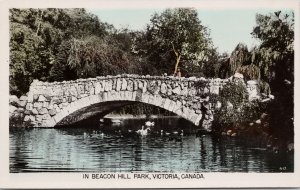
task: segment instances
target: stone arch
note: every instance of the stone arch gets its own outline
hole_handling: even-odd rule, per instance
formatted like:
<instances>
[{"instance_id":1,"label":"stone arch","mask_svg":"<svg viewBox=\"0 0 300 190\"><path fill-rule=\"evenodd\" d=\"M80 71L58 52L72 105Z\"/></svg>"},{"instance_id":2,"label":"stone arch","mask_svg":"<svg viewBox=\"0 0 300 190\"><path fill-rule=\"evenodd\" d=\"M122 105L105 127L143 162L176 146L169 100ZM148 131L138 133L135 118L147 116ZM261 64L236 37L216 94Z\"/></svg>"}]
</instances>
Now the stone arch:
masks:
<instances>
[{"instance_id":1,"label":"stone arch","mask_svg":"<svg viewBox=\"0 0 300 190\"><path fill-rule=\"evenodd\" d=\"M193 110L188 107L182 105L180 101L173 101L166 97L163 97L159 95L155 95L141 92L137 91L132 92L130 91L109 91L98 94L88 96L72 102L58 113L52 117L47 120L43 121L43 127L53 127L71 114L75 113L76 111L88 108L93 105L104 103L116 102L120 102L124 104L127 104L131 102L138 102L148 104L159 107L166 110L171 112L191 122L197 126L202 118L202 114L200 113L196 114L194 110Z\"/></svg>"}]
</instances>

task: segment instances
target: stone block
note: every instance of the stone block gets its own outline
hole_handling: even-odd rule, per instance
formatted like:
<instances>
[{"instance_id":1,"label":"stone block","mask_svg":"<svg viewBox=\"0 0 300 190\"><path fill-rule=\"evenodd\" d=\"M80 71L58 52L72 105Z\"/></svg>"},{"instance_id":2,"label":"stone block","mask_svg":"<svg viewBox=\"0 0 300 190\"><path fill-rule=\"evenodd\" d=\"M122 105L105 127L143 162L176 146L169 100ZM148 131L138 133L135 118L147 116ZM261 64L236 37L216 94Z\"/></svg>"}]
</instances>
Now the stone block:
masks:
<instances>
[{"instance_id":1,"label":"stone block","mask_svg":"<svg viewBox=\"0 0 300 190\"><path fill-rule=\"evenodd\" d=\"M80 109L87 106L90 106L91 104L89 101L89 97L86 97L77 101L78 104Z\"/></svg>"},{"instance_id":2,"label":"stone block","mask_svg":"<svg viewBox=\"0 0 300 190\"><path fill-rule=\"evenodd\" d=\"M168 110L169 106L170 106L171 100L170 99L166 99L163 106L164 109Z\"/></svg>"},{"instance_id":3,"label":"stone block","mask_svg":"<svg viewBox=\"0 0 300 190\"><path fill-rule=\"evenodd\" d=\"M120 91L121 89L122 83L121 79L118 78L116 84L116 91Z\"/></svg>"},{"instance_id":4,"label":"stone block","mask_svg":"<svg viewBox=\"0 0 300 190\"><path fill-rule=\"evenodd\" d=\"M86 94L82 94L81 93L80 98L84 98L90 95Z\"/></svg>"},{"instance_id":5,"label":"stone block","mask_svg":"<svg viewBox=\"0 0 300 190\"><path fill-rule=\"evenodd\" d=\"M149 95L148 103L152 105L154 104L155 99L154 95Z\"/></svg>"},{"instance_id":6,"label":"stone block","mask_svg":"<svg viewBox=\"0 0 300 190\"><path fill-rule=\"evenodd\" d=\"M135 90L133 93L132 91L132 96L131 100L134 100L132 101L136 100L137 92Z\"/></svg>"},{"instance_id":7,"label":"stone block","mask_svg":"<svg viewBox=\"0 0 300 190\"><path fill-rule=\"evenodd\" d=\"M71 102L73 102L77 100L78 99L74 96L71 97Z\"/></svg>"},{"instance_id":8,"label":"stone block","mask_svg":"<svg viewBox=\"0 0 300 190\"><path fill-rule=\"evenodd\" d=\"M102 98L104 103L106 101L108 100L108 92L104 92L102 96L104 97Z\"/></svg>"},{"instance_id":9,"label":"stone block","mask_svg":"<svg viewBox=\"0 0 300 190\"><path fill-rule=\"evenodd\" d=\"M63 88L64 90L63 96L65 96L66 97L71 95L71 93L68 88L64 86Z\"/></svg>"},{"instance_id":10,"label":"stone block","mask_svg":"<svg viewBox=\"0 0 300 190\"><path fill-rule=\"evenodd\" d=\"M175 113L179 116L183 117L183 115L182 108L175 110Z\"/></svg>"},{"instance_id":11,"label":"stone block","mask_svg":"<svg viewBox=\"0 0 300 190\"><path fill-rule=\"evenodd\" d=\"M181 96L187 96L188 94L188 88L187 87L183 87L180 93Z\"/></svg>"},{"instance_id":12,"label":"stone block","mask_svg":"<svg viewBox=\"0 0 300 190\"><path fill-rule=\"evenodd\" d=\"M190 109L189 110L188 119L189 121L193 121L193 116L194 118L196 114L195 114L194 110Z\"/></svg>"},{"instance_id":13,"label":"stone block","mask_svg":"<svg viewBox=\"0 0 300 190\"><path fill-rule=\"evenodd\" d=\"M77 90L78 94L84 94L84 88L83 84L78 84L78 86Z\"/></svg>"},{"instance_id":14,"label":"stone block","mask_svg":"<svg viewBox=\"0 0 300 190\"><path fill-rule=\"evenodd\" d=\"M42 121L43 118L42 115L36 115L36 121Z\"/></svg>"},{"instance_id":15,"label":"stone block","mask_svg":"<svg viewBox=\"0 0 300 190\"><path fill-rule=\"evenodd\" d=\"M133 86L133 89L131 90L136 91L138 88L138 81L137 80L133 80L132 82Z\"/></svg>"},{"instance_id":16,"label":"stone block","mask_svg":"<svg viewBox=\"0 0 300 190\"><path fill-rule=\"evenodd\" d=\"M62 100L58 97L54 97L50 100L53 102L54 105L54 103L58 104L62 102Z\"/></svg>"},{"instance_id":17,"label":"stone block","mask_svg":"<svg viewBox=\"0 0 300 190\"><path fill-rule=\"evenodd\" d=\"M36 124L37 126L37 121L31 121L30 124L32 127L37 127Z\"/></svg>"},{"instance_id":18,"label":"stone block","mask_svg":"<svg viewBox=\"0 0 300 190\"><path fill-rule=\"evenodd\" d=\"M164 94L167 93L167 85L164 83L162 83L160 88L160 92Z\"/></svg>"},{"instance_id":19,"label":"stone block","mask_svg":"<svg viewBox=\"0 0 300 190\"><path fill-rule=\"evenodd\" d=\"M173 112L176 105L176 102L175 102L171 100L169 106L168 110L171 112Z\"/></svg>"},{"instance_id":20,"label":"stone block","mask_svg":"<svg viewBox=\"0 0 300 190\"><path fill-rule=\"evenodd\" d=\"M77 92L76 88L73 84L70 88L70 95L75 96L79 95L77 93Z\"/></svg>"},{"instance_id":21,"label":"stone block","mask_svg":"<svg viewBox=\"0 0 300 190\"><path fill-rule=\"evenodd\" d=\"M181 89L178 85L176 88L174 88L172 92L173 92L173 94L179 95L181 93Z\"/></svg>"},{"instance_id":22,"label":"stone block","mask_svg":"<svg viewBox=\"0 0 300 190\"><path fill-rule=\"evenodd\" d=\"M38 109L42 108L43 104L43 102L35 102L33 105L34 108Z\"/></svg>"},{"instance_id":23,"label":"stone block","mask_svg":"<svg viewBox=\"0 0 300 190\"><path fill-rule=\"evenodd\" d=\"M66 98L66 102L71 103L72 101L72 100L71 96L67 96Z\"/></svg>"},{"instance_id":24,"label":"stone block","mask_svg":"<svg viewBox=\"0 0 300 190\"><path fill-rule=\"evenodd\" d=\"M94 84L95 88L95 94L99 94L100 92L100 90L102 86L100 83L101 82L97 82Z\"/></svg>"},{"instance_id":25,"label":"stone block","mask_svg":"<svg viewBox=\"0 0 300 190\"><path fill-rule=\"evenodd\" d=\"M64 108L68 106L70 104L68 102L64 102L63 104L62 102L62 107Z\"/></svg>"},{"instance_id":26,"label":"stone block","mask_svg":"<svg viewBox=\"0 0 300 190\"><path fill-rule=\"evenodd\" d=\"M23 121L26 122L30 121L30 117L31 116L27 115L25 116Z\"/></svg>"},{"instance_id":27,"label":"stone block","mask_svg":"<svg viewBox=\"0 0 300 190\"><path fill-rule=\"evenodd\" d=\"M176 103L177 106L181 107L182 106L182 102L179 100L177 100Z\"/></svg>"},{"instance_id":28,"label":"stone block","mask_svg":"<svg viewBox=\"0 0 300 190\"><path fill-rule=\"evenodd\" d=\"M45 108L40 108L39 110L38 108L38 113L42 115L48 113L48 110Z\"/></svg>"},{"instance_id":29,"label":"stone block","mask_svg":"<svg viewBox=\"0 0 300 190\"><path fill-rule=\"evenodd\" d=\"M134 85L132 80L128 80L128 82L126 90L129 91L133 91L134 87Z\"/></svg>"},{"instance_id":30,"label":"stone block","mask_svg":"<svg viewBox=\"0 0 300 190\"><path fill-rule=\"evenodd\" d=\"M31 115L32 113L32 111L30 110L25 110L24 113L26 115Z\"/></svg>"},{"instance_id":31,"label":"stone block","mask_svg":"<svg viewBox=\"0 0 300 190\"><path fill-rule=\"evenodd\" d=\"M61 110L59 107L55 107L57 108L53 108L55 109L58 114Z\"/></svg>"},{"instance_id":32,"label":"stone block","mask_svg":"<svg viewBox=\"0 0 300 190\"><path fill-rule=\"evenodd\" d=\"M210 87L210 93L213 94L217 94L218 96L219 92L219 88L220 90L219 86L214 85Z\"/></svg>"},{"instance_id":33,"label":"stone block","mask_svg":"<svg viewBox=\"0 0 300 190\"><path fill-rule=\"evenodd\" d=\"M12 105L10 105L9 108L9 113L12 113L16 111L17 109L18 108Z\"/></svg>"},{"instance_id":34,"label":"stone block","mask_svg":"<svg viewBox=\"0 0 300 190\"><path fill-rule=\"evenodd\" d=\"M33 107L32 112L33 115L37 115L38 113L37 109L35 107L34 109Z\"/></svg>"},{"instance_id":35,"label":"stone block","mask_svg":"<svg viewBox=\"0 0 300 190\"><path fill-rule=\"evenodd\" d=\"M33 102L33 93L31 92L28 93L28 97L27 101L31 103Z\"/></svg>"},{"instance_id":36,"label":"stone block","mask_svg":"<svg viewBox=\"0 0 300 190\"><path fill-rule=\"evenodd\" d=\"M144 83L142 91L144 93L148 92L147 91L147 85L148 85L147 81L144 81Z\"/></svg>"},{"instance_id":37,"label":"stone block","mask_svg":"<svg viewBox=\"0 0 300 190\"><path fill-rule=\"evenodd\" d=\"M148 103L149 101L149 95L147 93L143 93L142 97L141 102Z\"/></svg>"},{"instance_id":38,"label":"stone block","mask_svg":"<svg viewBox=\"0 0 300 190\"><path fill-rule=\"evenodd\" d=\"M38 99L38 102L43 102L48 100L44 97L46 96L40 95Z\"/></svg>"},{"instance_id":39,"label":"stone block","mask_svg":"<svg viewBox=\"0 0 300 190\"><path fill-rule=\"evenodd\" d=\"M196 95L196 90L194 89L189 89L188 92L188 96L192 96L192 97Z\"/></svg>"},{"instance_id":40,"label":"stone block","mask_svg":"<svg viewBox=\"0 0 300 190\"><path fill-rule=\"evenodd\" d=\"M105 87L105 91L111 91L112 90L112 86L113 86L112 80L108 80L106 83Z\"/></svg>"},{"instance_id":41,"label":"stone block","mask_svg":"<svg viewBox=\"0 0 300 190\"><path fill-rule=\"evenodd\" d=\"M34 122L35 120L35 116L31 115L29 116L29 120Z\"/></svg>"},{"instance_id":42,"label":"stone block","mask_svg":"<svg viewBox=\"0 0 300 190\"><path fill-rule=\"evenodd\" d=\"M49 114L45 114L43 115L42 116L42 120L47 120L51 119L51 116Z\"/></svg>"},{"instance_id":43,"label":"stone block","mask_svg":"<svg viewBox=\"0 0 300 190\"><path fill-rule=\"evenodd\" d=\"M67 97L63 97L62 99L62 103L68 102L67 101Z\"/></svg>"},{"instance_id":44,"label":"stone block","mask_svg":"<svg viewBox=\"0 0 300 190\"><path fill-rule=\"evenodd\" d=\"M19 100L22 101L28 101L28 97L23 95L24 96L21 96Z\"/></svg>"},{"instance_id":45,"label":"stone block","mask_svg":"<svg viewBox=\"0 0 300 190\"><path fill-rule=\"evenodd\" d=\"M114 78L112 81L112 90L116 90L117 82L118 81Z\"/></svg>"},{"instance_id":46,"label":"stone block","mask_svg":"<svg viewBox=\"0 0 300 190\"><path fill-rule=\"evenodd\" d=\"M198 125L199 127L200 121L202 118L202 114L201 113L199 114L198 115L195 121L194 122L194 123L197 127Z\"/></svg>"},{"instance_id":47,"label":"stone block","mask_svg":"<svg viewBox=\"0 0 300 190\"><path fill-rule=\"evenodd\" d=\"M186 118L187 118L189 114L189 108L185 106L182 107L183 117Z\"/></svg>"},{"instance_id":48,"label":"stone block","mask_svg":"<svg viewBox=\"0 0 300 190\"><path fill-rule=\"evenodd\" d=\"M156 96L153 96L153 101L151 103L156 106L160 106L162 101L162 97L158 95L154 95Z\"/></svg>"},{"instance_id":49,"label":"stone block","mask_svg":"<svg viewBox=\"0 0 300 190\"><path fill-rule=\"evenodd\" d=\"M158 95L160 92L160 86L155 86L154 89L153 95L154 93L154 95Z\"/></svg>"},{"instance_id":50,"label":"stone block","mask_svg":"<svg viewBox=\"0 0 300 190\"><path fill-rule=\"evenodd\" d=\"M120 91L118 94L120 95L120 99L118 100L124 100L125 98L125 91ZM113 100L112 98L111 100Z\"/></svg>"},{"instance_id":51,"label":"stone block","mask_svg":"<svg viewBox=\"0 0 300 190\"><path fill-rule=\"evenodd\" d=\"M27 103L26 106L26 110L32 110L33 108L33 104L31 103Z\"/></svg>"},{"instance_id":52,"label":"stone block","mask_svg":"<svg viewBox=\"0 0 300 190\"><path fill-rule=\"evenodd\" d=\"M57 113L55 109L51 109L50 111L49 109L49 115L52 116L53 116Z\"/></svg>"},{"instance_id":53,"label":"stone block","mask_svg":"<svg viewBox=\"0 0 300 190\"><path fill-rule=\"evenodd\" d=\"M181 109L181 104L176 103L178 102L178 101L174 104L173 111L175 114L177 110Z\"/></svg>"},{"instance_id":54,"label":"stone block","mask_svg":"<svg viewBox=\"0 0 300 190\"><path fill-rule=\"evenodd\" d=\"M205 94L209 93L209 88L207 87L205 87L203 91L204 95Z\"/></svg>"},{"instance_id":55,"label":"stone block","mask_svg":"<svg viewBox=\"0 0 300 190\"><path fill-rule=\"evenodd\" d=\"M14 106L17 107L22 107L20 105L20 101L17 96L13 95L12 94L9 98L9 104Z\"/></svg>"},{"instance_id":56,"label":"stone block","mask_svg":"<svg viewBox=\"0 0 300 190\"><path fill-rule=\"evenodd\" d=\"M49 102L43 102L43 106L41 107L45 108L48 108L49 104Z\"/></svg>"},{"instance_id":57,"label":"stone block","mask_svg":"<svg viewBox=\"0 0 300 190\"><path fill-rule=\"evenodd\" d=\"M127 89L127 80L123 78L122 81L121 91L122 89L123 91Z\"/></svg>"},{"instance_id":58,"label":"stone block","mask_svg":"<svg viewBox=\"0 0 300 190\"><path fill-rule=\"evenodd\" d=\"M16 111L20 113L23 113L24 112L24 108L18 108Z\"/></svg>"},{"instance_id":59,"label":"stone block","mask_svg":"<svg viewBox=\"0 0 300 190\"><path fill-rule=\"evenodd\" d=\"M102 100L101 96L97 95L92 95L94 96L90 96L89 99L90 104L93 104L101 102Z\"/></svg>"},{"instance_id":60,"label":"stone block","mask_svg":"<svg viewBox=\"0 0 300 190\"><path fill-rule=\"evenodd\" d=\"M70 114L78 110L78 106L77 103L73 102L69 104L68 107L67 106L64 110L68 112Z\"/></svg>"},{"instance_id":61,"label":"stone block","mask_svg":"<svg viewBox=\"0 0 300 190\"><path fill-rule=\"evenodd\" d=\"M94 87L90 87L89 92L90 95L94 95L95 94L95 90Z\"/></svg>"},{"instance_id":62,"label":"stone block","mask_svg":"<svg viewBox=\"0 0 300 190\"><path fill-rule=\"evenodd\" d=\"M112 99L113 93L115 92L108 91L110 92L106 92L107 97L106 95L106 101L111 101Z\"/></svg>"},{"instance_id":63,"label":"stone block","mask_svg":"<svg viewBox=\"0 0 300 190\"><path fill-rule=\"evenodd\" d=\"M110 101L117 98L117 96L116 91L108 91L107 93L107 97L106 101Z\"/></svg>"},{"instance_id":64,"label":"stone block","mask_svg":"<svg viewBox=\"0 0 300 190\"><path fill-rule=\"evenodd\" d=\"M38 101L39 95L38 94L34 94L33 97L33 102Z\"/></svg>"},{"instance_id":65,"label":"stone block","mask_svg":"<svg viewBox=\"0 0 300 190\"><path fill-rule=\"evenodd\" d=\"M143 81L139 80L138 83L138 89L141 89L142 90L144 85Z\"/></svg>"},{"instance_id":66,"label":"stone block","mask_svg":"<svg viewBox=\"0 0 300 190\"><path fill-rule=\"evenodd\" d=\"M43 120L41 126L47 128L51 128L55 126L56 124L55 120L52 118L51 118L47 120Z\"/></svg>"},{"instance_id":67,"label":"stone block","mask_svg":"<svg viewBox=\"0 0 300 190\"><path fill-rule=\"evenodd\" d=\"M171 87L167 89L167 95L170 96L171 96L173 92Z\"/></svg>"},{"instance_id":68,"label":"stone block","mask_svg":"<svg viewBox=\"0 0 300 190\"><path fill-rule=\"evenodd\" d=\"M108 84L107 80L104 80L101 82L103 86L103 90L104 92L108 92L109 91L108 88L107 84L108 86L107 82Z\"/></svg>"},{"instance_id":69,"label":"stone block","mask_svg":"<svg viewBox=\"0 0 300 190\"><path fill-rule=\"evenodd\" d=\"M53 102L51 100L47 108L49 110L53 109Z\"/></svg>"},{"instance_id":70,"label":"stone block","mask_svg":"<svg viewBox=\"0 0 300 190\"><path fill-rule=\"evenodd\" d=\"M57 104L53 104L53 107L54 109L59 107L58 106Z\"/></svg>"},{"instance_id":71,"label":"stone block","mask_svg":"<svg viewBox=\"0 0 300 190\"><path fill-rule=\"evenodd\" d=\"M132 92L130 91L125 91L125 96L124 100L132 100Z\"/></svg>"}]
</instances>

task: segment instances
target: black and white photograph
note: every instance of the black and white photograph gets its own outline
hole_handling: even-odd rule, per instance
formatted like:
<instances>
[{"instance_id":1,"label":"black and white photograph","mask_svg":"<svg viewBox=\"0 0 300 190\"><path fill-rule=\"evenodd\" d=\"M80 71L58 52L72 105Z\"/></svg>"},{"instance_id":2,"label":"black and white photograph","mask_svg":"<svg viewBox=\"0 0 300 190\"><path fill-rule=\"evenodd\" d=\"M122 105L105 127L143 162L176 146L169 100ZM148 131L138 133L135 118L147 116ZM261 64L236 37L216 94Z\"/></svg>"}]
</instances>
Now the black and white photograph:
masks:
<instances>
[{"instance_id":1,"label":"black and white photograph","mask_svg":"<svg viewBox=\"0 0 300 190\"><path fill-rule=\"evenodd\" d=\"M296 144L298 138L296 120L296 62L298 58L298 44L299 1L278 1L267 7L269 0L261 3L214 1L176 1L154 2L120 1L92 1L70 4L33 3L27 4L16 1L10 4L4 1L6 14L0 18L7 24L5 33L7 44L2 44L8 54L1 62L1 78L5 78L1 83L1 106L6 109L1 110L1 155L1 166L7 169L2 171L4 187L29 187L35 180L29 176L42 177L45 183L41 187L57 187L49 181L47 176L72 176L74 183L64 187L102 187L114 183L113 187L126 187L120 184L141 187L163 187L165 182L179 183L170 187L261 187L296 187L300 184L295 180L299 172ZM241 184L236 180L243 176ZM14 185L14 180L21 182ZM215 184L223 176L219 184ZM82 182L82 186L74 185Z\"/></svg>"}]
</instances>

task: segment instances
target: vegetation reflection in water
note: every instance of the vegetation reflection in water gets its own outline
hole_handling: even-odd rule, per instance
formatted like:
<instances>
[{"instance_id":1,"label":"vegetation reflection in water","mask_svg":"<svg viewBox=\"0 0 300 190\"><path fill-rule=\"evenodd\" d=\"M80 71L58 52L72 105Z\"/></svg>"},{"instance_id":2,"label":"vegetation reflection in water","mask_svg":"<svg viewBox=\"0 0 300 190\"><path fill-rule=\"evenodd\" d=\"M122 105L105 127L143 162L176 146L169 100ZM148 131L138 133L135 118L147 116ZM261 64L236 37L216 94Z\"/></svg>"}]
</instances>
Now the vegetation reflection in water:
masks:
<instances>
[{"instance_id":1,"label":"vegetation reflection in water","mask_svg":"<svg viewBox=\"0 0 300 190\"><path fill-rule=\"evenodd\" d=\"M81 172L86 171L109 172L225 172L293 172L293 155L286 154L274 153L268 150L263 146L258 143L246 143L241 139L229 137L209 135L209 134L197 136L194 133L194 128L184 123L170 120L156 120L156 124L150 134L143 137L136 135L135 131L141 127L145 120L126 120L125 125L117 126L105 125L97 128L77 127L46 129L31 129L15 128L10 130L10 172ZM184 130L184 135L180 136L180 130ZM163 134L160 130L164 130ZM175 131L179 131L177 135Z\"/></svg>"}]
</instances>

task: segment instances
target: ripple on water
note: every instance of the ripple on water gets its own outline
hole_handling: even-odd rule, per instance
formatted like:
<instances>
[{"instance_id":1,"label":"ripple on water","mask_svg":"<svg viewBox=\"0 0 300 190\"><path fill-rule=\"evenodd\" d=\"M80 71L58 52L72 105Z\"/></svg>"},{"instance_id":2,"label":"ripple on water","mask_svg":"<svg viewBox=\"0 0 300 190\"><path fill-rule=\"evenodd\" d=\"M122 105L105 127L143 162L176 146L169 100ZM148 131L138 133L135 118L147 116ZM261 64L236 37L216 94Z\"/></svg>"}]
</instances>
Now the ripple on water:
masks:
<instances>
[{"instance_id":1,"label":"ripple on water","mask_svg":"<svg viewBox=\"0 0 300 190\"><path fill-rule=\"evenodd\" d=\"M247 147L231 138L217 139L209 135L198 137L191 135L180 137L166 137L159 134L142 138L135 135L122 137L118 134L107 134L103 137L97 136L86 138L82 137L84 132L91 134L92 130L67 128L69 129L35 129L31 130L17 129L10 131L10 172L51 172L55 171L60 172L96 171L101 172L279 172L279 167L286 167L285 172L293 172L293 155L281 155L272 153L268 153L266 149L261 147Z\"/></svg>"}]
</instances>

